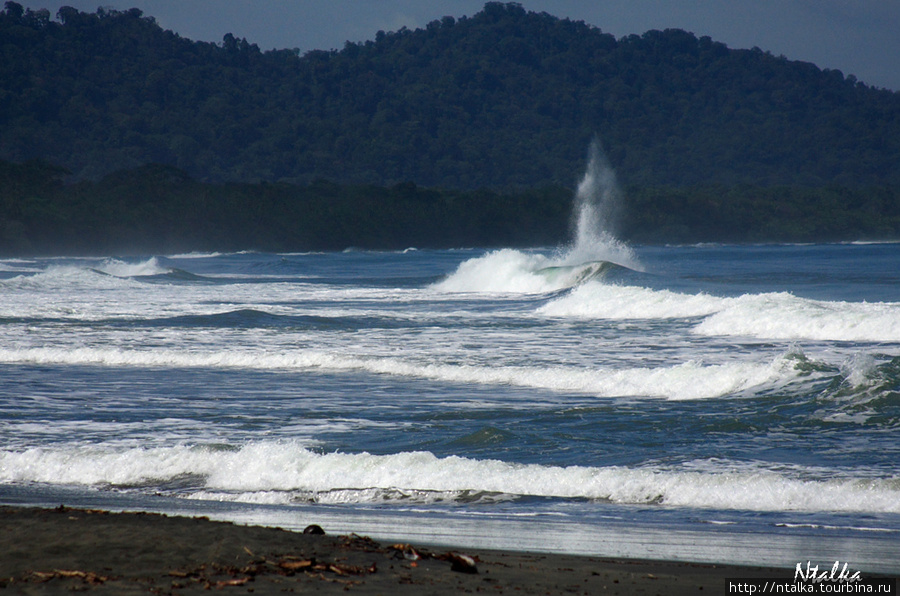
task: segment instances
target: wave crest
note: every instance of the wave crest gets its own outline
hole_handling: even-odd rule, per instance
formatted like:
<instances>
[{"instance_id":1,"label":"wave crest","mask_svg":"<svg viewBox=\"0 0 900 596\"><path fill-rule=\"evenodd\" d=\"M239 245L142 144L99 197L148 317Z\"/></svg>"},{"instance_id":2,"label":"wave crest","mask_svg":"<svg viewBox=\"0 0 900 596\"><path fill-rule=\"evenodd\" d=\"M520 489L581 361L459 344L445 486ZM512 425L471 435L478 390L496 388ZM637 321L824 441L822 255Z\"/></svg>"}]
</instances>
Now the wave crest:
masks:
<instances>
[{"instance_id":1,"label":"wave crest","mask_svg":"<svg viewBox=\"0 0 900 596\"><path fill-rule=\"evenodd\" d=\"M352 356L312 350L281 353L224 351L218 352L193 352L169 350L135 351L100 348L61 349L32 348L0 350L0 362L118 366L172 366L190 368L312 369L326 371L359 371L456 383L474 383L486 385L508 385L555 391L582 393L603 397L649 398L675 400L690 400L716 398L762 387L780 386L797 380L800 373L790 358L780 357L770 362L738 362L714 365L693 361L661 367L605 368L590 369L559 366L503 366L423 363L401 358Z\"/></svg>"},{"instance_id":2,"label":"wave crest","mask_svg":"<svg viewBox=\"0 0 900 596\"><path fill-rule=\"evenodd\" d=\"M451 456L440 458L429 452L408 452L386 455L333 453L318 454L294 442L255 442L234 450L184 446L149 449L128 449L99 446L42 448L19 452L0 452L0 481L153 488L157 485L175 485L174 493L181 496L255 502L282 500L312 500L334 503L385 502L432 502L465 499L507 500L511 498L540 497L754 511L850 511L900 513L900 479L841 476L803 479L788 470L772 470L753 464L731 465L727 462L712 462L699 468L689 465L673 469L522 464Z\"/></svg>"},{"instance_id":3,"label":"wave crest","mask_svg":"<svg viewBox=\"0 0 900 596\"><path fill-rule=\"evenodd\" d=\"M563 296L553 299L537 310L544 316L608 320L702 318L692 329L693 334L707 336L739 336L763 339L892 342L900 341L900 303L862 303L822 301L798 297L786 292L747 294L736 297L718 297L706 294L686 294L673 291L595 283L585 283Z\"/></svg>"},{"instance_id":4,"label":"wave crest","mask_svg":"<svg viewBox=\"0 0 900 596\"><path fill-rule=\"evenodd\" d=\"M537 253L528 253L510 249L502 249L465 261L458 266L457 270L441 281L433 285L432 289L442 292L459 293L479 292L484 293L539 294L553 292L577 286L588 281L602 279L612 270L629 268L610 260L594 259L580 260L574 259L568 254L553 258Z\"/></svg>"}]
</instances>

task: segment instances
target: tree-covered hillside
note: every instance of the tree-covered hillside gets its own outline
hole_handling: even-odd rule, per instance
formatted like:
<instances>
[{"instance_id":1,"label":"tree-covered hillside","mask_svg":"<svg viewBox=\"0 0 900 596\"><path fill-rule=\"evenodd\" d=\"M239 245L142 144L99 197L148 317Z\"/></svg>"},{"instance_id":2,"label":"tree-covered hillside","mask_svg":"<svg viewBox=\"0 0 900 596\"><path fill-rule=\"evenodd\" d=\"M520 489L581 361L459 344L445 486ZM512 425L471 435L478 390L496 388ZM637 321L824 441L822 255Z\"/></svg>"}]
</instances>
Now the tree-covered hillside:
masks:
<instances>
[{"instance_id":1,"label":"tree-covered hillside","mask_svg":"<svg viewBox=\"0 0 900 596\"><path fill-rule=\"evenodd\" d=\"M194 42L162 29L140 10L83 12L63 7L55 19L46 11L31 11L9 1L0 15L0 158L18 163L38 157L69 169L77 178L98 180L110 172L155 163L179 167L200 182L286 182L306 184L320 177L342 183L391 185L406 181L442 188L511 188L538 185L573 185L582 170L589 140L597 134L622 182L643 187L705 185L900 185L900 93L871 88L840 73L755 50L736 50L680 30L654 31L618 39L583 23L525 11L517 4L490 3L470 18L444 18L416 31L378 32L374 41L348 45L336 52L261 51L253 44L227 35L222 44Z\"/></svg>"}]
</instances>

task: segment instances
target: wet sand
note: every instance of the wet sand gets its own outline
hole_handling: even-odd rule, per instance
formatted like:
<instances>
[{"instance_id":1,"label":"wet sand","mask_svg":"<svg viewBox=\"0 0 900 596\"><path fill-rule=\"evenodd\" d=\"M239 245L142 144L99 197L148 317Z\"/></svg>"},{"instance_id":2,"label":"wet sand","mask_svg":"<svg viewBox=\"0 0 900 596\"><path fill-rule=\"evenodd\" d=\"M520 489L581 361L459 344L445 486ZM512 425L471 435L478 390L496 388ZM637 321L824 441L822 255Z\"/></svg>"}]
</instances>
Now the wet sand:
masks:
<instances>
[{"instance_id":1,"label":"wet sand","mask_svg":"<svg viewBox=\"0 0 900 596\"><path fill-rule=\"evenodd\" d=\"M791 580L794 570L658 561L646 561L504 551L471 550L453 551L440 547L377 542L359 535L317 535L192 518L143 513L116 513L62 507L54 509L0 507L0 592L15 594L54 594L73 591L106 594L224 594L324 594L407 595L472 593L493 594L729 594L729 580L749 578Z\"/></svg>"}]
</instances>

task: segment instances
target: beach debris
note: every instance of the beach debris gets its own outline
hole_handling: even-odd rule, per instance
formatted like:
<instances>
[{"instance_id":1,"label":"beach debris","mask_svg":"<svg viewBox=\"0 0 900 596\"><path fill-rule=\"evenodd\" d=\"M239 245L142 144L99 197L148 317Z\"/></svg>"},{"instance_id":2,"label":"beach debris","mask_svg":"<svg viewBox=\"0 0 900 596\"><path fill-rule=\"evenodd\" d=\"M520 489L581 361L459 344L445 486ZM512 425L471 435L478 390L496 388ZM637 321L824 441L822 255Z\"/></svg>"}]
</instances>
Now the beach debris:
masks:
<instances>
[{"instance_id":1,"label":"beach debris","mask_svg":"<svg viewBox=\"0 0 900 596\"><path fill-rule=\"evenodd\" d=\"M451 570L463 573L474 574L478 574L477 565L477 558L464 554L451 551L440 555L434 554L422 549L417 549L409 544L400 543L389 546L388 549L394 551L394 558L401 558L411 561L410 565L416 568L418 559L432 559L451 562Z\"/></svg>"},{"instance_id":2,"label":"beach debris","mask_svg":"<svg viewBox=\"0 0 900 596\"><path fill-rule=\"evenodd\" d=\"M325 535L325 532L322 527L316 524L312 524L303 529L303 534L318 535Z\"/></svg>"},{"instance_id":3,"label":"beach debris","mask_svg":"<svg viewBox=\"0 0 900 596\"><path fill-rule=\"evenodd\" d=\"M477 574L478 571L475 559L471 556L459 553L450 552L445 555L445 558L451 562L451 570L453 571L470 574Z\"/></svg>"},{"instance_id":4,"label":"beach debris","mask_svg":"<svg viewBox=\"0 0 900 596\"><path fill-rule=\"evenodd\" d=\"M77 570L55 570L51 572L45 572L33 571L32 575L41 583L55 579L64 579L77 578L83 580L84 583L95 586L103 584L111 579L107 576L102 576L92 572L88 572Z\"/></svg>"},{"instance_id":5,"label":"beach debris","mask_svg":"<svg viewBox=\"0 0 900 596\"><path fill-rule=\"evenodd\" d=\"M240 568L228 565L224 565L212 564L202 564L192 570L173 570L168 572L169 576L201 584L207 589L215 588L219 589L234 586L242 586L254 580L257 575L265 571L259 564L252 564ZM172 588L183 588L186 584L179 582L172 582ZM230 576L224 579L217 579L221 575Z\"/></svg>"},{"instance_id":6,"label":"beach debris","mask_svg":"<svg viewBox=\"0 0 900 596\"><path fill-rule=\"evenodd\" d=\"M253 578L249 577L235 578L227 580L222 580L218 581L213 584L210 584L211 587L220 588L234 586L241 586L246 584Z\"/></svg>"},{"instance_id":7,"label":"beach debris","mask_svg":"<svg viewBox=\"0 0 900 596\"><path fill-rule=\"evenodd\" d=\"M375 563L373 563L368 567L362 567L351 565L334 563L328 566L328 570L339 575L363 575L377 572L377 567Z\"/></svg>"},{"instance_id":8,"label":"beach debris","mask_svg":"<svg viewBox=\"0 0 900 596\"><path fill-rule=\"evenodd\" d=\"M348 535L340 537L345 548L370 551L373 552L387 552L380 544L367 536L361 536L355 533L352 533Z\"/></svg>"},{"instance_id":9,"label":"beach debris","mask_svg":"<svg viewBox=\"0 0 900 596\"><path fill-rule=\"evenodd\" d=\"M365 583L369 575L379 573L375 553L390 559L402 560L400 582L413 583L413 575L423 578L438 567L433 562L439 561L448 564L453 573L478 574L479 558L459 552L434 551L404 543L389 545L379 543L366 536L351 535L334 537L333 541L322 545L323 551L318 546L304 550L275 553L265 553L236 544L237 549L243 551L243 562L235 565L210 562L173 569L162 573L169 576L171 589L177 590L191 587L215 590L242 588L253 591L251 582L284 581L270 577L275 576L316 578L323 581L341 584L347 589ZM122 579L81 570L55 569L51 571L32 571L22 580L42 583L58 579L84 582L83 586L69 584L70 589L81 590Z\"/></svg>"},{"instance_id":10,"label":"beach debris","mask_svg":"<svg viewBox=\"0 0 900 596\"><path fill-rule=\"evenodd\" d=\"M321 574L325 572L329 572L338 575L363 575L377 572L377 565L373 563L367 567L358 566L333 562L331 563L320 562L313 558L301 559L288 556L276 561L268 561L289 575L300 571L312 574Z\"/></svg>"},{"instance_id":11,"label":"beach debris","mask_svg":"<svg viewBox=\"0 0 900 596\"><path fill-rule=\"evenodd\" d=\"M282 569L289 571L305 570L313 567L317 564L315 559L308 559L296 560L292 559L284 559L277 562L277 566Z\"/></svg>"},{"instance_id":12,"label":"beach debris","mask_svg":"<svg viewBox=\"0 0 900 596\"><path fill-rule=\"evenodd\" d=\"M421 558L421 555L409 544L398 543L393 545L389 548L395 551L395 558L403 558L411 561L415 561Z\"/></svg>"}]
</instances>

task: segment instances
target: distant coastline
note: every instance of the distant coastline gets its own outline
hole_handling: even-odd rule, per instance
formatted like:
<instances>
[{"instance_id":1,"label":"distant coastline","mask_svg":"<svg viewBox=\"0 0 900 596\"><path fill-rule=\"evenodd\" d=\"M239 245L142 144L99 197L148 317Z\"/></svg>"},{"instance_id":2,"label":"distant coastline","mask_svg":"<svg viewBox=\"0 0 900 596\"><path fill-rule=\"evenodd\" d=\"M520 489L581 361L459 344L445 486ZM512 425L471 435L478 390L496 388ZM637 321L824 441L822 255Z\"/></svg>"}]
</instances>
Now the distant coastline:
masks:
<instances>
[{"instance_id":1,"label":"distant coastline","mask_svg":"<svg viewBox=\"0 0 900 596\"><path fill-rule=\"evenodd\" d=\"M17 164L0 161L0 256L175 254L196 251L255 250L273 252L347 249L401 250L406 248L511 247L561 246L571 238L574 189L558 186L505 191L484 189L470 191L422 188L410 182L391 186L339 184L321 179L309 184L216 184L199 182L177 168L152 164L111 174L98 181L67 182L67 170L40 160ZM615 229L616 237L631 243L658 244L887 241L900 239L900 187L709 186L689 187L631 187L624 190Z\"/></svg>"}]
</instances>

